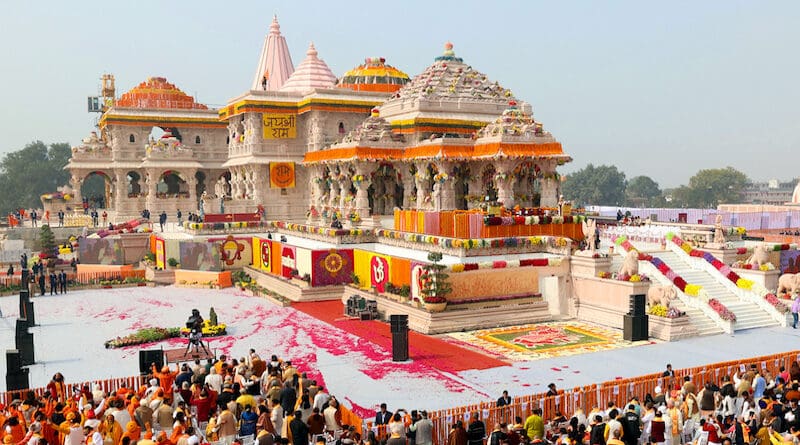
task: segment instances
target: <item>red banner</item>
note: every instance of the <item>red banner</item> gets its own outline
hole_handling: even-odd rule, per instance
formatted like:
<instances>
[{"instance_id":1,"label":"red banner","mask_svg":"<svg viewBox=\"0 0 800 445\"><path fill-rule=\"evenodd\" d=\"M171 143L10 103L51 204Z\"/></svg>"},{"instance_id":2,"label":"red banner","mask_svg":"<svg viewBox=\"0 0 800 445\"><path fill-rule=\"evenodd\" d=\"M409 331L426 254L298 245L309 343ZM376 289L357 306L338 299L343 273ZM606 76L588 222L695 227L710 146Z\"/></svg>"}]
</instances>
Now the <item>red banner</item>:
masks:
<instances>
[{"instance_id":1,"label":"red banner","mask_svg":"<svg viewBox=\"0 0 800 445\"><path fill-rule=\"evenodd\" d=\"M328 251L312 251L312 286L320 286L349 283L354 269L354 258L352 249L346 249L340 250L332 249Z\"/></svg>"}]
</instances>

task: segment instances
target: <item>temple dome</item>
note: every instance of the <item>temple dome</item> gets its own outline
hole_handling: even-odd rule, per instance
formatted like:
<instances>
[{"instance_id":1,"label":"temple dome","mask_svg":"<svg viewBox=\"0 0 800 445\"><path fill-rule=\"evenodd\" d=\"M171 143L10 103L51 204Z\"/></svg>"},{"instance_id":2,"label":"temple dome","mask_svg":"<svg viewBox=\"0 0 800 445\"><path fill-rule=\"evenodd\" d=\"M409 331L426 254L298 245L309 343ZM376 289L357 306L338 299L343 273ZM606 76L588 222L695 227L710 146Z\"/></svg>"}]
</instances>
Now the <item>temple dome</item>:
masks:
<instances>
[{"instance_id":1,"label":"temple dome","mask_svg":"<svg viewBox=\"0 0 800 445\"><path fill-rule=\"evenodd\" d=\"M455 56L452 43L448 42L442 55L435 58L435 62L399 90L386 104L395 101L421 98L426 99L449 100L468 99L493 103L503 105L514 98L511 91L492 81L484 74L464 63L462 58Z\"/></svg>"},{"instance_id":2,"label":"temple dome","mask_svg":"<svg viewBox=\"0 0 800 445\"><path fill-rule=\"evenodd\" d=\"M324 61L318 57L318 53L312 42L306 53L306 58L300 63L292 74L284 84L280 91L299 92L306 92L315 89L326 89L335 87L337 79Z\"/></svg>"},{"instance_id":3,"label":"temple dome","mask_svg":"<svg viewBox=\"0 0 800 445\"><path fill-rule=\"evenodd\" d=\"M200 109L205 110L209 108L206 105L195 102L193 97L186 94L174 85L168 82L166 78L162 77L150 77L146 81L141 83L129 91L123 94L115 103L115 107L159 109Z\"/></svg>"},{"instance_id":4,"label":"temple dome","mask_svg":"<svg viewBox=\"0 0 800 445\"><path fill-rule=\"evenodd\" d=\"M387 65L384 58L366 58L365 63L345 73L340 80L337 87L351 89L357 91L363 91L393 93L397 91L410 81L409 76L404 72L390 65Z\"/></svg>"}]
</instances>

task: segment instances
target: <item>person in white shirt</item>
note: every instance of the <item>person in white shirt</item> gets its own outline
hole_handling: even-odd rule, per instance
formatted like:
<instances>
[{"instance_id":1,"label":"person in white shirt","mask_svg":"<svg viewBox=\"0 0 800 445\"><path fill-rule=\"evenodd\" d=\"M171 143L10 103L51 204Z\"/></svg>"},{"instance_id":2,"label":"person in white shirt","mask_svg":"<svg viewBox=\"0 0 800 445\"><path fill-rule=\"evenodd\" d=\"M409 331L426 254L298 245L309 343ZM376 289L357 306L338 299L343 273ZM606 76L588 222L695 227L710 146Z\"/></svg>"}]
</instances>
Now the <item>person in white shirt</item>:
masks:
<instances>
[{"instance_id":1,"label":"person in white shirt","mask_svg":"<svg viewBox=\"0 0 800 445\"><path fill-rule=\"evenodd\" d=\"M215 368L212 366L209 372L210 372L208 376L206 376L205 383L209 385L213 390L219 394L221 392L223 381L222 376L217 373Z\"/></svg>"},{"instance_id":2,"label":"person in white shirt","mask_svg":"<svg viewBox=\"0 0 800 445\"><path fill-rule=\"evenodd\" d=\"M324 387L320 386L317 393L314 398L313 407L311 408L317 408L321 413L325 410L323 408L325 404L329 402L331 396L326 392Z\"/></svg>"},{"instance_id":3,"label":"person in white shirt","mask_svg":"<svg viewBox=\"0 0 800 445\"><path fill-rule=\"evenodd\" d=\"M284 418L283 409L279 402L273 400L271 403L271 420L274 427L274 431L278 434L282 431Z\"/></svg>"},{"instance_id":4,"label":"person in white shirt","mask_svg":"<svg viewBox=\"0 0 800 445\"><path fill-rule=\"evenodd\" d=\"M84 426L84 434L86 437L86 445L103 445L103 440L102 436L94 427L90 426Z\"/></svg>"}]
</instances>

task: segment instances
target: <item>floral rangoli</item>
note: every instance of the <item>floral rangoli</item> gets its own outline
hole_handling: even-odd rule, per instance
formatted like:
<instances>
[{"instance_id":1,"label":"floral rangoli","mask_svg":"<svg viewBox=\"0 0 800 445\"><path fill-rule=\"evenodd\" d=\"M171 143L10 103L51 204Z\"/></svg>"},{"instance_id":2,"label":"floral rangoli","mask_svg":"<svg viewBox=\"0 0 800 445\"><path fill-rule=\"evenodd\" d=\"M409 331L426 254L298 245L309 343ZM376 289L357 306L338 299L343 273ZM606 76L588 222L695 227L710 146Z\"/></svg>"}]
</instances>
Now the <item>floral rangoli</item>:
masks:
<instances>
[{"instance_id":1,"label":"floral rangoli","mask_svg":"<svg viewBox=\"0 0 800 445\"><path fill-rule=\"evenodd\" d=\"M572 355L652 343L648 341L632 342L622 340L622 332L611 329L579 322L553 322L447 334L452 338L482 350L494 356L502 357L514 361L523 361Z\"/></svg>"}]
</instances>

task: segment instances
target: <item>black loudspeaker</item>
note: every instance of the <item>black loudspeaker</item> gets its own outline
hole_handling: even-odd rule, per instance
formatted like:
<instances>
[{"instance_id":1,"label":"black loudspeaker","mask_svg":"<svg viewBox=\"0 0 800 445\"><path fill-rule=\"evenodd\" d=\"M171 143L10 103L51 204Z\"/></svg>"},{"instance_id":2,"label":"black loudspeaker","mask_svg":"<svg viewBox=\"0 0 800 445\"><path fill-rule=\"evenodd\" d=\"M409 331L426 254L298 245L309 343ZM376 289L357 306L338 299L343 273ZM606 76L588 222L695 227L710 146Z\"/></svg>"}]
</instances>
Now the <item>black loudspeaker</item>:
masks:
<instances>
[{"instance_id":1,"label":"black loudspeaker","mask_svg":"<svg viewBox=\"0 0 800 445\"><path fill-rule=\"evenodd\" d=\"M164 357L163 350L159 349L155 350L140 350L139 355L139 366L140 374L145 375L151 373L151 364L155 363L156 366L159 371L164 364Z\"/></svg>"},{"instance_id":2,"label":"black loudspeaker","mask_svg":"<svg viewBox=\"0 0 800 445\"><path fill-rule=\"evenodd\" d=\"M28 329L29 325L27 319L20 317L16 321L15 337L23 337L28 334Z\"/></svg>"},{"instance_id":3,"label":"black loudspeaker","mask_svg":"<svg viewBox=\"0 0 800 445\"><path fill-rule=\"evenodd\" d=\"M624 315L623 339L627 341L634 341L647 340L649 337L649 325L647 315L640 316Z\"/></svg>"},{"instance_id":4,"label":"black loudspeaker","mask_svg":"<svg viewBox=\"0 0 800 445\"><path fill-rule=\"evenodd\" d=\"M407 332L408 328L408 315L390 315L390 331L393 333L398 333Z\"/></svg>"},{"instance_id":5,"label":"black loudspeaker","mask_svg":"<svg viewBox=\"0 0 800 445\"><path fill-rule=\"evenodd\" d=\"M403 332L392 332L392 360L396 362L405 361L409 360L408 332L407 331Z\"/></svg>"},{"instance_id":6,"label":"black loudspeaker","mask_svg":"<svg viewBox=\"0 0 800 445\"><path fill-rule=\"evenodd\" d=\"M19 293L19 318L26 318L26 303L30 301L30 294L27 288L23 287Z\"/></svg>"},{"instance_id":7,"label":"black loudspeaker","mask_svg":"<svg viewBox=\"0 0 800 445\"><path fill-rule=\"evenodd\" d=\"M633 294L629 296L629 314L635 316L646 316L645 307L645 294Z\"/></svg>"},{"instance_id":8,"label":"black loudspeaker","mask_svg":"<svg viewBox=\"0 0 800 445\"><path fill-rule=\"evenodd\" d=\"M34 350L33 333L27 333L20 337L19 336L15 338L16 348L19 351L21 364L24 366L35 364Z\"/></svg>"},{"instance_id":9,"label":"black loudspeaker","mask_svg":"<svg viewBox=\"0 0 800 445\"><path fill-rule=\"evenodd\" d=\"M29 371L26 367L15 372L7 371L6 378L6 391L15 391L28 389L30 388L29 381Z\"/></svg>"},{"instance_id":10,"label":"black loudspeaker","mask_svg":"<svg viewBox=\"0 0 800 445\"><path fill-rule=\"evenodd\" d=\"M6 354L7 372L9 373L21 371L22 367L21 359L19 351L15 349L11 350L6 350Z\"/></svg>"},{"instance_id":11,"label":"black loudspeaker","mask_svg":"<svg viewBox=\"0 0 800 445\"><path fill-rule=\"evenodd\" d=\"M27 319L28 326L32 326L31 327L36 325L35 318L34 307L34 303L29 300L25 302L25 316Z\"/></svg>"}]
</instances>

